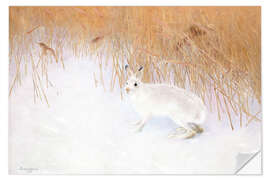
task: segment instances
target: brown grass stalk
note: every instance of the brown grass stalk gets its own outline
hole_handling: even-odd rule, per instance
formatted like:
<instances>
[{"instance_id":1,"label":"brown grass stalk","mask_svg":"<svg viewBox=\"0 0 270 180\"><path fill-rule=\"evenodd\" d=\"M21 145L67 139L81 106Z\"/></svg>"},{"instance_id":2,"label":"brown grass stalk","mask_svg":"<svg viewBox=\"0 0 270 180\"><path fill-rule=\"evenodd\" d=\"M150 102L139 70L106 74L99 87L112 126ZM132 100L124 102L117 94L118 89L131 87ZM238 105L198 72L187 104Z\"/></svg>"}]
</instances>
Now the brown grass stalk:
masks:
<instances>
[{"instance_id":1,"label":"brown grass stalk","mask_svg":"<svg viewBox=\"0 0 270 180\"><path fill-rule=\"evenodd\" d=\"M99 72L92 75L96 87L98 83L97 78L105 91L104 72L105 68L111 68L112 72L108 86L111 91L115 88L118 80L119 89L123 87L126 76L122 66L127 63L135 70L138 66L144 65L144 74L143 81L150 83L172 83L177 86L191 90L200 96L210 109L217 109L218 119L221 119L221 113L225 112L232 128L232 113L239 117L239 122L241 127L245 116L248 123L259 121L257 114L253 114L249 102L250 98L255 98L257 104L261 105L261 77L260 73L261 61L261 20L260 7L10 7L9 39L10 43L10 64L15 70L10 82L9 97L16 87L23 83L23 77L32 72L34 96L41 97L49 104L45 97L46 89L43 83L50 84L49 62L54 59L56 63L61 62L61 67L65 68L64 53L71 53L75 60L90 55L98 62ZM40 58L34 62L34 57L38 57L36 52L40 52ZM27 63L32 64L32 69L27 69ZM39 76L47 81L39 81ZM40 47L34 45L38 43ZM120 93L122 99L122 91Z\"/></svg>"}]
</instances>

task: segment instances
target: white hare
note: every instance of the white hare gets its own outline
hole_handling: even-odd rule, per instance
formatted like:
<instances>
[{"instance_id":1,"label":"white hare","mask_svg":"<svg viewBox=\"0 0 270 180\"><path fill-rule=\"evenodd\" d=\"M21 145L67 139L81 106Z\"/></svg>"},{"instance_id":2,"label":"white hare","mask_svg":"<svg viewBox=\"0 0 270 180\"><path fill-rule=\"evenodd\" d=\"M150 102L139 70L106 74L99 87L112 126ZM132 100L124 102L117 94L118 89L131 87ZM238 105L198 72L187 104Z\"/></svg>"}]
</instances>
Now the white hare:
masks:
<instances>
[{"instance_id":1,"label":"white hare","mask_svg":"<svg viewBox=\"0 0 270 180\"><path fill-rule=\"evenodd\" d=\"M128 73L129 77L124 88L126 93L129 98L132 105L142 118L143 119L135 123L137 131L141 131L147 121L153 116L166 116L172 119L176 124L180 126L175 132L169 135L169 137L190 138L199 133L203 132L203 129L199 125L204 122L207 114L207 110L204 104L200 98L194 94L184 89L164 84L151 84L140 82L143 74L143 69L142 67L134 74L126 64L125 68Z\"/></svg>"}]
</instances>

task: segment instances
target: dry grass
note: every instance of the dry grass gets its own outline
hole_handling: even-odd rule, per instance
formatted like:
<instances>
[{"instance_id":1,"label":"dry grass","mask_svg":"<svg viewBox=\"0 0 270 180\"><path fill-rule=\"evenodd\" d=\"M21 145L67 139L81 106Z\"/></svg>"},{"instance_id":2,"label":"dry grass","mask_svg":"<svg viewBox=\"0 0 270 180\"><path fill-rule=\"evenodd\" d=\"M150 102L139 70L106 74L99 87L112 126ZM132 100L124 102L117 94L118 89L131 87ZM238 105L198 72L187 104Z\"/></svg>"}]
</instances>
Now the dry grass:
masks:
<instances>
[{"instance_id":1,"label":"dry grass","mask_svg":"<svg viewBox=\"0 0 270 180\"><path fill-rule=\"evenodd\" d=\"M48 103L46 96L45 88L49 83L47 71L48 63L60 63L64 68L63 52L68 50L78 57L90 55L95 55L100 68L100 75L94 73L93 78L96 85L100 83L105 87L102 70L108 63L112 63L112 70L110 90L114 89L116 84L122 87L126 78L123 65L127 63L134 69L143 64L145 71L143 82L171 82L177 86L190 89L199 95L211 110L217 109L219 120L222 111L227 113L231 128L233 129L233 123L231 117L233 112L238 116L241 127L245 116L247 123L261 120L258 116L261 112L251 114L249 99L254 98L261 104L261 22L260 7L10 7L10 64L15 64L16 70L10 86L10 95L14 86L21 83L21 77L27 68L27 64L31 64L34 87L34 96L43 99ZM41 77L47 77L45 84L41 82ZM111 58L104 58L103 54L108 54ZM38 61L35 57L40 57Z\"/></svg>"}]
</instances>

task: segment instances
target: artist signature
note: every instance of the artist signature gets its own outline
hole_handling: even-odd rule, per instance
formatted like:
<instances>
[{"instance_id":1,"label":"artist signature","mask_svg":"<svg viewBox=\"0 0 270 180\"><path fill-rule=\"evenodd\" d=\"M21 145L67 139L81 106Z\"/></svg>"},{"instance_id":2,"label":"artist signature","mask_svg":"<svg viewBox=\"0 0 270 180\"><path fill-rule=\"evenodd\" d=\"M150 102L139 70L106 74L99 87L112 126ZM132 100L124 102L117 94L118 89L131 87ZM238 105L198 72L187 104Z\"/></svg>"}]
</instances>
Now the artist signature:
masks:
<instances>
[{"instance_id":1,"label":"artist signature","mask_svg":"<svg viewBox=\"0 0 270 180\"><path fill-rule=\"evenodd\" d=\"M38 171L40 169L36 168L26 168L21 166L20 165L19 170L24 171L28 172L26 173L31 173L35 171Z\"/></svg>"}]
</instances>

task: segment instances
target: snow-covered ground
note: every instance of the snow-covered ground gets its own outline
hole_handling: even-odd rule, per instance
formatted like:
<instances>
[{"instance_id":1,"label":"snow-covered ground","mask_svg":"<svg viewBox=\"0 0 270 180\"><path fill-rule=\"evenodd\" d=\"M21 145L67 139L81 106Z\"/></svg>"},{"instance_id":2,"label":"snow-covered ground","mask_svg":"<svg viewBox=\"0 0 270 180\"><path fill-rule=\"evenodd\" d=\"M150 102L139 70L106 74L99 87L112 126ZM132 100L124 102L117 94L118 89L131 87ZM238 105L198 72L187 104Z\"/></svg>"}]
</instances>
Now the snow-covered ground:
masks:
<instances>
[{"instance_id":1,"label":"snow-covered ground","mask_svg":"<svg viewBox=\"0 0 270 180\"><path fill-rule=\"evenodd\" d=\"M236 128L236 131L232 132L227 120L218 121L215 113L209 113L204 127L205 133L188 140L174 139L168 139L167 135L177 127L171 120L165 117L155 117L148 122L141 133L133 133L131 122L136 121L140 118L125 99L121 100L119 92L104 91L102 86L95 87L93 79L93 72L98 72L98 65L87 58L83 60L65 60L66 70L56 67L50 67L49 78L54 85L47 90L50 107L38 100L35 105L33 99L33 86L31 76L24 77L21 87L16 88L9 100L9 119L10 123L9 132L9 168L11 174L26 174L30 173L37 174L74 174L106 173L135 174L139 173L148 174L154 173L193 174L233 174L239 166L237 159L238 153L251 153L260 150L260 123L253 122L246 128ZM109 68L104 75L106 82L111 74Z\"/></svg>"}]
</instances>

